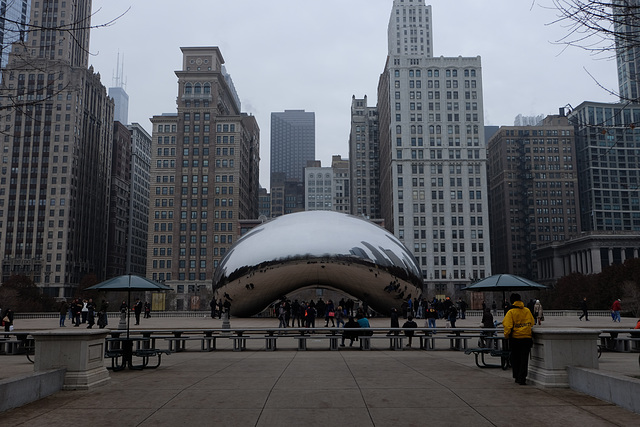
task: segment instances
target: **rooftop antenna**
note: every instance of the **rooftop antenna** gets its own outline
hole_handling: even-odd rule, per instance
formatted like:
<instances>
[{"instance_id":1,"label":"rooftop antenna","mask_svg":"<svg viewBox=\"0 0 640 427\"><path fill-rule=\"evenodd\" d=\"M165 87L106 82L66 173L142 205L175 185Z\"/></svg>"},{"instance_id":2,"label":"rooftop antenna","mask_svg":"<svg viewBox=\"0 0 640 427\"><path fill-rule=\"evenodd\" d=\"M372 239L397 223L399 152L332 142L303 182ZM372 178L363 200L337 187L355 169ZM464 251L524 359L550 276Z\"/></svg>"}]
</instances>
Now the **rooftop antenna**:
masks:
<instances>
[{"instance_id":1,"label":"rooftop antenna","mask_svg":"<svg viewBox=\"0 0 640 427\"><path fill-rule=\"evenodd\" d=\"M126 90L126 82L123 77L124 71L124 53L122 56L122 64L120 64L120 54L118 50L116 69L112 78L114 87L120 87Z\"/></svg>"}]
</instances>

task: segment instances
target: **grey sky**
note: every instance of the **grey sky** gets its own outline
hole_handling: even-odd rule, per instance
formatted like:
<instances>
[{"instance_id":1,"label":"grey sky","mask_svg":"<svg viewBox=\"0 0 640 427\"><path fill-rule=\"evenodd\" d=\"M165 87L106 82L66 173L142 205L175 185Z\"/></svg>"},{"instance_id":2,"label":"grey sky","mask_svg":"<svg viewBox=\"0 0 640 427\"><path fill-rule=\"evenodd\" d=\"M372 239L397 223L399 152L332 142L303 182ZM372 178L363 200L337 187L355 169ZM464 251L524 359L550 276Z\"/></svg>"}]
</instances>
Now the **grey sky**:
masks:
<instances>
[{"instance_id":1,"label":"grey sky","mask_svg":"<svg viewBox=\"0 0 640 427\"><path fill-rule=\"evenodd\" d=\"M181 46L219 46L242 102L242 111L255 115L261 129L261 185L268 186L270 112L302 108L316 113L316 157L327 167L333 154L347 157L351 96L368 96L369 104L375 106L378 77L383 70L387 53L387 28L393 0L182 0L93 0L93 25L99 25L111 20L131 7L127 13L111 26L92 30L90 61L106 86L111 86L118 52L123 57L127 92L130 96L129 119L151 131L149 117L176 110L177 80L174 71L181 67ZM556 114L559 107L569 104L575 106L586 100L611 102L617 100L597 85L616 91L617 87L615 59L595 57L586 51L554 44L567 31L559 25L550 25L558 12L548 8L549 0L498 0L432 0L434 56L481 56L483 70L484 116L486 125L512 125L515 115Z\"/></svg>"}]
</instances>

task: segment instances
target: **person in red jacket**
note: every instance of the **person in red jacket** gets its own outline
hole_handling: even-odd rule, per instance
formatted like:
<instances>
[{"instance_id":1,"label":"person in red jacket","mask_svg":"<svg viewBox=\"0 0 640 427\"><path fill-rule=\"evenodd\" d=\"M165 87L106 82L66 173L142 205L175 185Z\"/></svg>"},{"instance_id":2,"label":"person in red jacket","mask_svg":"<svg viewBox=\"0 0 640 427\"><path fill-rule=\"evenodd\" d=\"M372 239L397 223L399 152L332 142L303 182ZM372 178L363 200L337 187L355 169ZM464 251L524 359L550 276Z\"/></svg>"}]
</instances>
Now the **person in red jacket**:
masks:
<instances>
[{"instance_id":1,"label":"person in red jacket","mask_svg":"<svg viewBox=\"0 0 640 427\"><path fill-rule=\"evenodd\" d=\"M620 314L621 308L621 300L617 299L613 304L611 308L612 312L612 318L614 322L621 322L621 318Z\"/></svg>"},{"instance_id":2,"label":"person in red jacket","mask_svg":"<svg viewBox=\"0 0 640 427\"><path fill-rule=\"evenodd\" d=\"M508 338L513 377L516 383L522 385L526 385L526 379L528 372L528 365L529 353L533 345L532 334L532 327L536 323L530 310L524 306L519 294L515 293L511 295L510 300L512 307L506 314L503 320L504 336Z\"/></svg>"}]
</instances>

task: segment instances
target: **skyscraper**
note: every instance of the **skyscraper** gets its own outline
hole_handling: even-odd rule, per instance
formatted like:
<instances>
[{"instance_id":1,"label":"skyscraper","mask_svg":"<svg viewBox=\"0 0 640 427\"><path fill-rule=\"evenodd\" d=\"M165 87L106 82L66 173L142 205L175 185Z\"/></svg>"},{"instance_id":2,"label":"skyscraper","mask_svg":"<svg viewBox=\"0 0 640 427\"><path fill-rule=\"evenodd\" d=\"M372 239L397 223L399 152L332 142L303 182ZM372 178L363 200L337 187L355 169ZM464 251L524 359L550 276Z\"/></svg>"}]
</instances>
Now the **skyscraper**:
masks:
<instances>
[{"instance_id":1,"label":"skyscraper","mask_svg":"<svg viewBox=\"0 0 640 427\"><path fill-rule=\"evenodd\" d=\"M99 78L88 65L91 1L85 0L62 2L34 2L31 11L30 22L38 22L38 30L30 33L29 50L15 42L7 65L2 71L6 89L2 93L1 105L9 106L4 119L9 126L2 140L3 163L0 178L0 252L3 281L13 274L27 275L50 296L72 296L75 288L86 274L95 274L99 280L105 278L110 167L113 119L113 104ZM64 17L66 22L75 24L61 30L58 18Z\"/></svg>"},{"instance_id":2,"label":"skyscraper","mask_svg":"<svg viewBox=\"0 0 640 427\"><path fill-rule=\"evenodd\" d=\"M259 128L253 116L242 113L229 83L230 77L222 72L223 57L218 47L182 47L182 69L176 72L178 79L178 112L152 117L153 131L151 174L151 224L148 243L147 277L162 281L173 287L177 295L174 309L199 309L208 304L198 292L199 287L210 283L219 261L235 241L239 220L258 218L259 168Z\"/></svg>"},{"instance_id":3,"label":"skyscraper","mask_svg":"<svg viewBox=\"0 0 640 427\"><path fill-rule=\"evenodd\" d=\"M581 234L578 192L577 158L575 148L574 128L563 115L547 116L539 126L501 126L488 143L488 160L491 249L493 273L509 273L537 280L538 269L535 252L538 247L554 243L564 242Z\"/></svg>"},{"instance_id":4,"label":"skyscraper","mask_svg":"<svg viewBox=\"0 0 640 427\"><path fill-rule=\"evenodd\" d=\"M282 112L271 112L270 174L285 173L285 179L298 181L302 183L304 169L309 161L315 160L315 113L302 110L286 110Z\"/></svg>"},{"instance_id":5,"label":"skyscraper","mask_svg":"<svg viewBox=\"0 0 640 427\"><path fill-rule=\"evenodd\" d=\"M367 105L367 97L358 100L353 95L351 109L351 125L349 141L350 171L351 186L350 197L351 214L373 218L380 218L380 206L379 191L380 183L379 152L378 111L376 107Z\"/></svg>"},{"instance_id":6,"label":"skyscraper","mask_svg":"<svg viewBox=\"0 0 640 427\"><path fill-rule=\"evenodd\" d=\"M611 3L614 5L612 12L614 19L614 26L616 50L616 57L618 76L619 94L621 101L629 101L635 103L640 103L640 46L638 38L638 26L640 23L638 12L640 5L640 0L615 0Z\"/></svg>"},{"instance_id":7,"label":"skyscraper","mask_svg":"<svg viewBox=\"0 0 640 427\"><path fill-rule=\"evenodd\" d=\"M147 245L149 220L151 151L152 139L145 129L138 123L133 123L128 126L131 139L131 172L129 181L130 187L129 191L130 197L129 202L127 254L126 271L131 274L146 276Z\"/></svg>"},{"instance_id":8,"label":"skyscraper","mask_svg":"<svg viewBox=\"0 0 640 427\"><path fill-rule=\"evenodd\" d=\"M409 1L394 0L388 30L388 57L378 85L378 102L380 145L380 187L381 213L387 227L413 252L421 268L426 287L423 291L437 295L452 293L472 280L490 275L486 163L486 150L484 141L481 62L479 57L433 57L431 29L431 8L422 0Z\"/></svg>"},{"instance_id":9,"label":"skyscraper","mask_svg":"<svg viewBox=\"0 0 640 427\"><path fill-rule=\"evenodd\" d=\"M8 62L9 56L13 43L22 42L26 42L28 31L27 25L29 22L31 0L0 0L0 68L4 68Z\"/></svg>"}]
</instances>

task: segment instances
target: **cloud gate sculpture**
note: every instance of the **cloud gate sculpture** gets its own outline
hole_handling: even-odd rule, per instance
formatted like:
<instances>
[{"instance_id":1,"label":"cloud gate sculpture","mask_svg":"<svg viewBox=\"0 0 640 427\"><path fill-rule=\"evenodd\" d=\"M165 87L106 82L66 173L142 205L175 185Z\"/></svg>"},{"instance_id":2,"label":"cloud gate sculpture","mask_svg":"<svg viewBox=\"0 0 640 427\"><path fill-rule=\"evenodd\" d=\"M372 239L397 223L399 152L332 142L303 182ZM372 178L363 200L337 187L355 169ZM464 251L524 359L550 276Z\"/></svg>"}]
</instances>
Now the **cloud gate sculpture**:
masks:
<instances>
[{"instance_id":1,"label":"cloud gate sculpture","mask_svg":"<svg viewBox=\"0 0 640 427\"><path fill-rule=\"evenodd\" d=\"M216 299L228 299L231 304L231 315L245 317L258 313L275 301L298 289L309 287L333 288L344 292L366 303L377 312L388 314L392 307L399 308L404 299L419 296L422 281L419 268L410 252L396 237L377 225L359 217L328 211L308 211L281 216L264 223L250 231L235 244L221 261L214 275L213 287Z\"/></svg>"}]
</instances>

